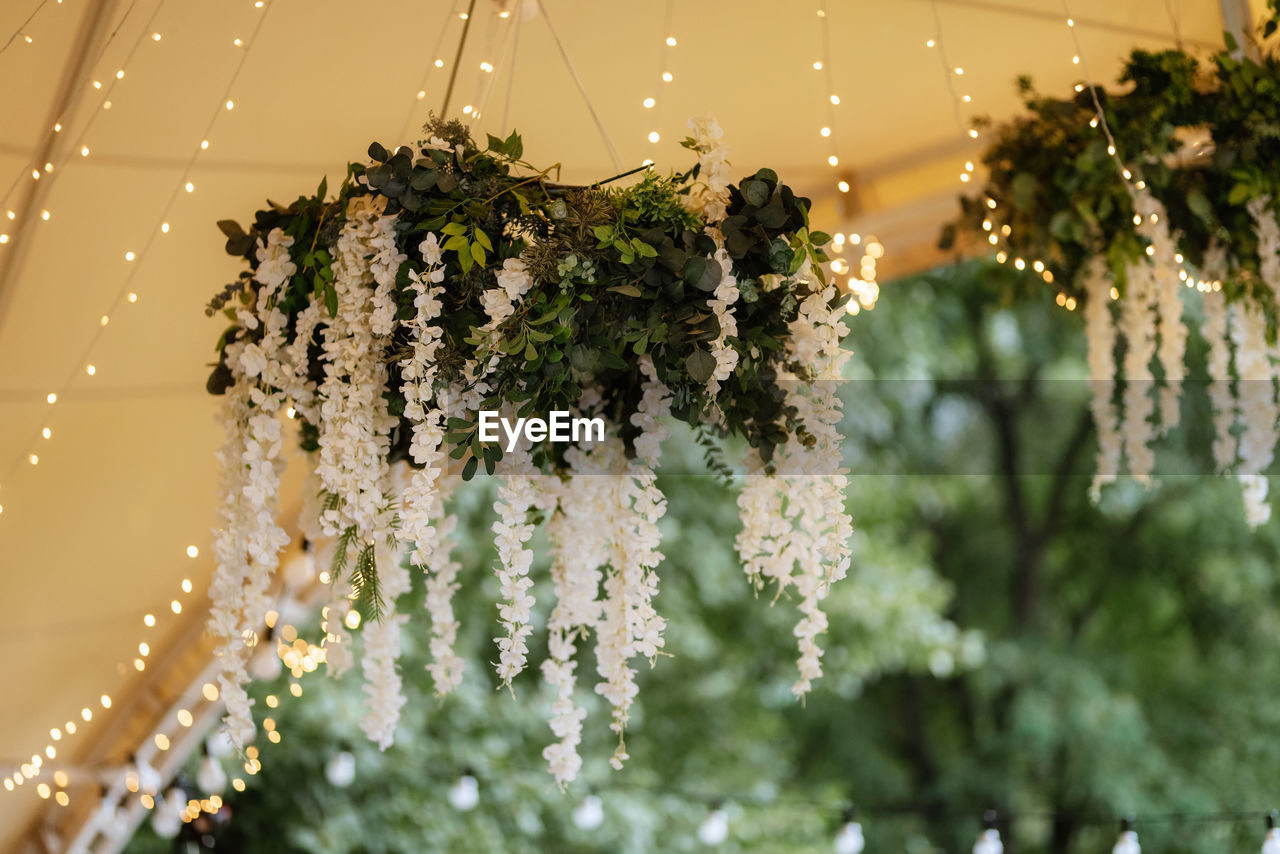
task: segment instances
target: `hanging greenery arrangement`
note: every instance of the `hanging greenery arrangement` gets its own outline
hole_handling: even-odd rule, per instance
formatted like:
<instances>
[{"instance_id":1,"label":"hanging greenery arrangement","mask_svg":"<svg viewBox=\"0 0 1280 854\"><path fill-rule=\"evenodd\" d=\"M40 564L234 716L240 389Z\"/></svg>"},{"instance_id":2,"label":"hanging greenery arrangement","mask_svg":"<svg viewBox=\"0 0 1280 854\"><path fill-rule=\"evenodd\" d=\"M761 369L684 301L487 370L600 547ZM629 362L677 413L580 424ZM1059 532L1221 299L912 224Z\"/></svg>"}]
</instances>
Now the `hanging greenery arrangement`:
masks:
<instances>
[{"instance_id":1,"label":"hanging greenery arrangement","mask_svg":"<svg viewBox=\"0 0 1280 854\"><path fill-rule=\"evenodd\" d=\"M766 168L731 186L721 130L713 119L690 121L696 166L665 178L650 169L631 186L566 186L524 162L518 134L477 146L464 125L432 119L426 140L391 151L374 142L368 164L352 164L335 197L322 182L315 195L259 211L248 229L222 221L228 251L249 265L207 308L230 318L208 390L224 396L223 476L211 629L218 641L228 732L242 746L254 737L246 670L285 533L276 522L284 412L297 423L314 485L303 532L330 561L333 592L323 620L325 666L336 673L352 664L346 616L357 600L365 609L363 668L370 702L364 726L373 741L389 746L403 700L396 665L402 622L395 600L410 587L409 565L425 571L435 688L445 694L461 680L462 660L452 649L458 623L449 603L460 567L452 558L447 495L481 468L500 477L494 527L500 589L496 671L505 685L525 668L532 607L529 543L536 523L548 528L555 596L543 675L557 693L546 760L561 785L575 778L584 709L576 702L576 646L594 634L598 692L612 704L612 727L620 737L614 767L627 757L622 736L636 692L634 662L660 654L665 623L655 607L661 557L657 524L666 507L655 474L668 417L694 424L714 453L714 437L740 436L751 446L740 503L744 526L736 544L752 583L793 591L800 603L798 697L821 672L822 599L848 568L851 524L843 510L838 397L845 299L821 273L826 235L808 230L808 205ZM561 412L603 420L603 435L568 443L539 442L530 435L488 442L480 415L486 411L514 421Z\"/></svg>"},{"instance_id":2,"label":"hanging greenery arrangement","mask_svg":"<svg viewBox=\"0 0 1280 854\"><path fill-rule=\"evenodd\" d=\"M1183 304L1193 290L1203 303L1201 332L1209 344L1210 395L1216 430L1213 452L1216 468L1240 476L1249 523L1259 525L1270 517L1264 473L1272 461L1280 413L1274 383L1280 376L1274 333L1280 313L1280 169L1280 61L1269 42L1280 23L1274 2L1249 53L1232 41L1203 65L1185 51L1133 52L1118 81L1124 91L1107 91L1081 81L1071 99L1056 99L1036 93L1028 79L1019 80L1028 114L993 130L994 140L982 157L989 177L980 195L962 199L961 221L944 231L942 246L951 246L959 233L977 236L997 249L997 259L1040 275L1067 309L1081 305L1089 344L1089 362L1099 448L1093 494L1124 469L1144 483L1155 470L1154 442L1179 423L1187 334Z\"/></svg>"}]
</instances>

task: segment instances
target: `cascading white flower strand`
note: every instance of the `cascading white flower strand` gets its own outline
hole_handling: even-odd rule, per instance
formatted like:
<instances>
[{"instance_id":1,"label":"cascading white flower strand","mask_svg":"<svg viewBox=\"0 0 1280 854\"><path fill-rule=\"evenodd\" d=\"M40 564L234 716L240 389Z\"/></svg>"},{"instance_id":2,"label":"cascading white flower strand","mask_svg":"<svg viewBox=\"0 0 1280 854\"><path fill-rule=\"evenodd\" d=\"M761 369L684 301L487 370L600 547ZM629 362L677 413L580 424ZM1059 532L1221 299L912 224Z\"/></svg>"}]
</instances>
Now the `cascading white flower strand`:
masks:
<instances>
[{"instance_id":1,"label":"cascading white flower strand","mask_svg":"<svg viewBox=\"0 0 1280 854\"><path fill-rule=\"evenodd\" d=\"M603 500L602 491L607 484L608 473L598 470L589 445L567 448L565 456L569 476L555 492L556 506L548 522L548 532L553 555L551 573L557 602L548 621L548 657L542 664L543 677L556 693L551 708L550 726L557 740L541 752L558 784L563 787L575 779L582 763L578 750L586 710L574 701L577 663L574 659L577 641L598 624L603 604L598 598L603 566L609 559L608 545L597 519L597 510Z\"/></svg>"},{"instance_id":2,"label":"cascading white flower strand","mask_svg":"<svg viewBox=\"0 0 1280 854\"><path fill-rule=\"evenodd\" d=\"M1186 347L1187 329L1182 319L1183 307L1182 301L1183 279L1179 277L1181 257L1176 248L1176 240L1169 230L1169 219L1163 204L1154 197L1143 181L1132 188L1137 233L1149 241L1146 253L1150 260L1150 283L1152 287L1153 320L1158 320L1159 338L1156 356L1163 373L1163 384L1160 390L1160 434L1165 434L1176 426L1180 419L1180 402L1182 382L1185 377L1184 358Z\"/></svg>"},{"instance_id":3,"label":"cascading white flower strand","mask_svg":"<svg viewBox=\"0 0 1280 854\"><path fill-rule=\"evenodd\" d=\"M1203 315L1201 334L1208 345L1207 372L1210 380L1208 391L1215 434L1212 450L1216 471L1227 474L1235 469L1238 445L1238 440L1232 431L1238 419L1239 405L1231 381L1232 352L1231 347L1234 308L1228 305L1220 289L1201 288ZM1215 242L1206 252L1203 272L1210 282L1220 281L1225 275L1226 265L1225 248Z\"/></svg>"},{"instance_id":4,"label":"cascading white flower strand","mask_svg":"<svg viewBox=\"0 0 1280 854\"><path fill-rule=\"evenodd\" d=\"M456 518L444 512L444 501L457 479L444 475L446 456L442 449L444 425L449 403L447 389L437 397L433 387L438 369L436 357L444 333L435 322L442 312L444 265L438 236L430 232L418 246L426 269L410 275L410 287L414 293L415 315L405 323L410 331L410 352L400 363L402 382L401 390L406 400L405 417L414 425L409 452L417 465L400 497L400 540L409 548L410 561L426 573L425 605L431 617L430 662L427 666L438 694L449 693L461 680L464 663L452 650L458 626L450 604L460 566L449 558Z\"/></svg>"},{"instance_id":5,"label":"cascading white flower strand","mask_svg":"<svg viewBox=\"0 0 1280 854\"><path fill-rule=\"evenodd\" d=\"M229 735L239 748L253 741L255 727L245 686L249 681L247 662L258 640L256 632L270 606L267 594L280 551L288 542L288 535L276 524L282 441L279 413L284 401L285 377L294 375L284 343L285 315L275 305L275 292L297 270L288 253L292 240L276 228L256 248L259 265L254 277L261 286L255 305L237 308L239 322L247 329L264 328L261 343L233 342L226 347L233 380L223 405L224 446L218 454L223 471L219 529L213 546L218 564L211 587L210 628L218 643L216 653L220 663L219 686L227 711L224 721Z\"/></svg>"},{"instance_id":6,"label":"cascading white flower strand","mask_svg":"<svg viewBox=\"0 0 1280 854\"><path fill-rule=\"evenodd\" d=\"M1115 358L1116 332L1111 305L1113 285L1105 257L1098 255L1091 257L1084 272L1083 289L1087 298L1083 311L1085 327L1091 398L1090 406L1099 444L1096 460L1096 469L1090 490L1091 500L1099 501L1101 487L1115 480L1120 466L1121 439L1118 427L1119 416L1114 403L1116 364Z\"/></svg>"},{"instance_id":7,"label":"cascading white flower strand","mask_svg":"<svg viewBox=\"0 0 1280 854\"><path fill-rule=\"evenodd\" d=\"M637 691L631 659L638 655L654 662L664 644L665 619L658 615L652 603L658 584L656 568L662 559L658 523L666 510L666 500L656 485L656 468L661 444L671 433L664 420L670 414L671 394L658 379L650 358L642 355L639 365L645 378L640 402L630 421L640 431L634 442L635 459L628 463L621 438L610 435L597 452L608 477L600 523L610 538L609 567L605 574L603 611L597 626L597 673L601 678L594 690L613 705L611 728L620 739L609 763L618 770L628 757L625 747L625 730Z\"/></svg>"},{"instance_id":8,"label":"cascading white flower strand","mask_svg":"<svg viewBox=\"0 0 1280 854\"><path fill-rule=\"evenodd\" d=\"M821 607L833 584L847 575L851 561L852 520L843 506L847 475L841 464L841 439L838 430L842 406L836 391L848 353L840 348L840 341L849 331L841 319L843 309L830 309L836 286L811 280L810 289L789 329L788 358L793 365L812 368L805 377L790 371L784 378L787 404L796 407L801 422L813 439L809 445L791 441L777 451L773 462L783 474L771 477L762 474L763 461L749 460L748 477L738 502L744 527L736 543L748 576L759 590L769 583L777 584L779 596L793 585L801 599L799 606L802 616L795 629L799 647L799 676L791 692L802 699L822 672L821 663L823 652L815 639L827 629L827 618ZM810 275L806 266L798 275Z\"/></svg>"},{"instance_id":9,"label":"cascading white flower strand","mask_svg":"<svg viewBox=\"0 0 1280 854\"><path fill-rule=\"evenodd\" d=\"M320 386L319 457L317 468L325 499L320 522L325 535L337 538L337 567L351 567L352 580L333 578L334 594L326 614L326 656L331 672L340 673L350 661L349 655L330 656L329 646L343 647L345 607L358 588L372 582L369 563L379 567L378 578L385 607L380 620L365 629L364 671L369 702L364 728L382 747L389 745L403 700L395 664L399 651L399 628L404 619L395 613L395 599L408 589L408 576L391 553L395 535L395 497L387 457L395 417L389 414L384 394L389 376L383 359L393 329L395 275L405 257L396 247L393 217L382 216L382 202L359 196L348 203L347 217L334 247L333 271L338 310L322 331L324 378Z\"/></svg>"},{"instance_id":10,"label":"cascading white flower strand","mask_svg":"<svg viewBox=\"0 0 1280 854\"><path fill-rule=\"evenodd\" d=\"M721 279L707 305L717 322L720 331L708 349L717 362L706 384L713 395L719 392L722 382L731 375L738 362L738 352L727 340L738 332L733 307L739 297L737 282L732 272L732 262L724 246L724 239L719 226L724 219L729 198L728 147L723 140L723 130L712 116L688 119L699 156L699 176L706 184L697 200L707 220L706 232L715 240L716 250L713 258L721 268Z\"/></svg>"},{"instance_id":11,"label":"cascading white flower strand","mask_svg":"<svg viewBox=\"0 0 1280 854\"><path fill-rule=\"evenodd\" d=\"M1280 408L1277 404L1272 365L1266 340L1266 321L1261 308L1247 303L1238 304L1235 316L1236 322L1231 330L1236 349L1236 363L1239 380L1240 415L1244 428L1239 440L1240 474L1247 523L1253 528L1270 520L1271 511L1267 500L1268 484L1264 472L1271 462L1277 438L1277 421L1280 417Z\"/></svg>"},{"instance_id":12,"label":"cascading white flower strand","mask_svg":"<svg viewBox=\"0 0 1280 854\"><path fill-rule=\"evenodd\" d=\"M1131 475L1140 483L1147 484L1154 469L1154 454L1151 446L1156 432L1152 419L1155 408L1152 393L1155 382L1150 363L1156 352L1157 315L1153 305L1156 287L1153 268L1144 260L1129 263L1126 268L1126 291L1120 302L1120 317L1118 327L1126 342L1123 364L1124 387L1121 426L1121 446Z\"/></svg>"}]
</instances>

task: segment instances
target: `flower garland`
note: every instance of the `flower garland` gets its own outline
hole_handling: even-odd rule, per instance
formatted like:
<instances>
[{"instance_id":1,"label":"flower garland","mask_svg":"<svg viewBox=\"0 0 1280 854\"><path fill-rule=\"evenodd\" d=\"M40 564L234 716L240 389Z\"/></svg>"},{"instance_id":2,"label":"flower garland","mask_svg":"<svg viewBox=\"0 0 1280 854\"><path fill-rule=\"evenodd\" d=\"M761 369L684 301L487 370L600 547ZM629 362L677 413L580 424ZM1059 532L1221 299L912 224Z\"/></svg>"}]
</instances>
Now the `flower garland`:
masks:
<instances>
[{"instance_id":1,"label":"flower garland","mask_svg":"<svg viewBox=\"0 0 1280 854\"><path fill-rule=\"evenodd\" d=\"M1156 470L1155 443L1178 425L1188 349L1183 304L1189 288L1202 295L1215 431L1212 459L1216 470L1240 473L1249 524L1267 519L1265 470L1274 457L1277 364L1263 334L1280 309L1280 229L1272 199L1280 197L1280 177L1266 166L1280 156L1273 117L1280 113L1280 81L1273 37L1280 25L1280 11L1270 10L1256 38L1266 56L1249 58L1224 50L1205 61L1179 50L1132 52L1122 72L1122 93L1077 86L1075 96L1057 100L1037 93L1027 79L1021 84L1028 113L994 130L983 161L990 173L980 196L963 199L960 225L996 249L996 260L1040 277L1057 291L1057 304L1072 309L1083 302L1094 392L1093 414L1100 444L1093 498L1125 461L1130 474L1145 483ZM1114 343L1104 309L1107 294L1119 303L1117 331L1125 344L1120 370L1108 366ZM1114 431L1108 375L1123 380L1118 438ZM1187 130L1210 135L1212 158L1187 152ZM948 245L959 232L952 226L942 236ZM1243 432L1236 442L1237 405ZM1233 369L1240 397L1232 397ZM1111 282L1104 292L1103 271Z\"/></svg>"},{"instance_id":2,"label":"flower garland","mask_svg":"<svg viewBox=\"0 0 1280 854\"><path fill-rule=\"evenodd\" d=\"M1091 389L1091 411L1098 435L1098 449L1096 459L1096 471L1090 490L1091 497L1096 503L1102 486L1113 481L1120 468L1122 449L1119 419L1114 402L1116 364L1115 359L1116 331L1111 308L1112 281L1108 273L1104 258L1093 258L1086 270L1084 289L1087 298L1083 310L1087 345L1087 356Z\"/></svg>"},{"instance_id":3,"label":"flower garland","mask_svg":"<svg viewBox=\"0 0 1280 854\"><path fill-rule=\"evenodd\" d=\"M289 402L317 485L303 525L334 587L322 612L324 663L337 676L354 664L352 630L363 623L364 732L383 749L391 745L404 699L397 663L405 619L396 602L414 583L407 565L421 569L431 625L429 670L438 694L448 694L464 677L452 600L460 567L451 554L457 518L444 505L450 492L481 469L499 478L492 528L498 553L498 679L508 688L528 663L534 611L531 538L544 517L552 545L553 605L543 677L554 693L545 759L559 786L578 775L585 708L576 700L578 642L595 633L596 692L610 703L616 768L628 758L624 736L637 695L636 658L654 661L666 650L665 621L658 611L661 519L667 507L655 474L672 417L720 435L741 435L756 448L754 474L744 489L744 521L769 502L789 501L784 530L756 519L740 542L748 566L764 566L775 544L787 559L766 573L800 595L800 697L821 672L822 600L848 569L851 525L843 509L838 397L845 298L821 274L827 235L807 229L808 206L767 169L731 186L722 131L713 118L690 123L699 163L688 173L662 178L650 171L626 189L566 188L524 170L520 137L491 138L483 151L457 123L432 122L429 142L390 151L374 143L370 165L354 164L334 200L325 191L259 213L249 231L223 221L229 251L248 260L251 270L210 303L230 319L209 390L225 394L222 504L212 628L219 641L229 728L240 745L254 733L245 668L284 534L274 523L285 402ZM605 435L573 443L491 442L478 429L482 409L511 420L563 410L601 419Z\"/></svg>"}]
</instances>

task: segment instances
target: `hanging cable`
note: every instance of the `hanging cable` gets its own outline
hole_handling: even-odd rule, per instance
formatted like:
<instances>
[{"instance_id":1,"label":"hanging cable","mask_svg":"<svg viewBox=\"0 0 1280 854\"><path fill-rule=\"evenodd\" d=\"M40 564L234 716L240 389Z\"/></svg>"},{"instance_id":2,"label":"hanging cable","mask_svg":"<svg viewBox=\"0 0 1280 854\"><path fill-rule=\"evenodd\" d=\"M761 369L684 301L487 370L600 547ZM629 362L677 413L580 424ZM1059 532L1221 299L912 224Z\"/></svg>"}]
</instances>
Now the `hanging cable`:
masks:
<instances>
[{"instance_id":1,"label":"hanging cable","mask_svg":"<svg viewBox=\"0 0 1280 854\"><path fill-rule=\"evenodd\" d=\"M543 18L551 35L580 94L600 134L617 169L623 170L623 162L593 105L565 47L559 37L547 12L545 4L539 3Z\"/></svg>"}]
</instances>

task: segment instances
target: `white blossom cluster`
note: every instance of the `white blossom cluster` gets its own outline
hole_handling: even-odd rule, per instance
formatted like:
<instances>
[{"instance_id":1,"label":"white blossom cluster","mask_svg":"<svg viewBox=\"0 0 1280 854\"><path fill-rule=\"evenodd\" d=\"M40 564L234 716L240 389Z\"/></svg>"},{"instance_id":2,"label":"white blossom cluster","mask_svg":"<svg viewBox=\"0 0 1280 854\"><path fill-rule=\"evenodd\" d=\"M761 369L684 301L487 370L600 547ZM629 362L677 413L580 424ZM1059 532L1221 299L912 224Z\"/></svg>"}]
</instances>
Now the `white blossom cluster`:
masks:
<instances>
[{"instance_id":1,"label":"white blossom cluster","mask_svg":"<svg viewBox=\"0 0 1280 854\"><path fill-rule=\"evenodd\" d=\"M1270 507L1267 501L1268 484L1263 473L1272 461L1277 437L1277 421L1280 417L1280 408L1277 404L1274 380L1275 369L1266 340L1266 321L1262 310L1254 305L1243 303L1238 305L1235 315L1236 322L1231 331L1236 350L1236 364L1239 381L1240 418L1245 428L1239 438L1240 475L1247 522L1254 528L1270 519Z\"/></svg>"},{"instance_id":2,"label":"white blossom cluster","mask_svg":"<svg viewBox=\"0 0 1280 854\"><path fill-rule=\"evenodd\" d=\"M1140 483L1147 483L1154 468L1154 453L1150 445L1155 440L1153 387L1155 380L1150 366L1156 350L1157 315L1153 307L1156 286L1152 266L1143 261L1129 263L1126 268L1126 291L1120 303L1119 329L1126 342L1123 369L1125 383L1121 429L1122 448L1131 475Z\"/></svg>"},{"instance_id":3,"label":"white blossom cluster","mask_svg":"<svg viewBox=\"0 0 1280 854\"><path fill-rule=\"evenodd\" d=\"M1238 441L1232 431L1239 416L1238 402L1231 383L1231 369L1234 308L1228 305L1221 291L1210 288L1202 292L1203 321L1200 333L1208 345L1207 370L1210 381L1208 389L1215 434L1212 450L1216 468L1220 472L1229 472L1235 469ZM1203 273L1211 282L1225 277L1226 267L1225 249L1219 244L1214 244L1206 253Z\"/></svg>"},{"instance_id":4,"label":"white blossom cluster","mask_svg":"<svg viewBox=\"0 0 1280 854\"><path fill-rule=\"evenodd\" d=\"M724 133L715 117L709 116L690 118L687 123L699 155L699 177L705 186L704 192L691 199L699 208L711 226L720 223L725 217L729 194L730 180L727 157L730 149L724 141Z\"/></svg>"},{"instance_id":5,"label":"white blossom cluster","mask_svg":"<svg viewBox=\"0 0 1280 854\"><path fill-rule=\"evenodd\" d=\"M1182 280L1179 276L1179 256L1174 235L1169 232L1169 219L1163 204L1143 185L1134 189L1136 231L1150 242L1147 252L1150 259L1151 294L1155 317L1158 321L1159 339L1156 355L1163 372L1160 402L1160 433L1165 433L1177 426L1180 414L1181 385L1185 377L1184 358L1188 331L1182 319Z\"/></svg>"},{"instance_id":6,"label":"white blossom cluster","mask_svg":"<svg viewBox=\"0 0 1280 854\"><path fill-rule=\"evenodd\" d=\"M496 572L502 597L498 607L501 628L505 629L505 635L495 638L499 653L496 671L504 686L509 686L512 679L524 669L528 657L527 639L532 633L530 622L534 599L530 592L534 581L529 577L534 555L528 544L535 528L528 518L528 514L539 502L537 483L538 474L526 445L505 455L502 461L503 476L499 485L494 507L498 517L492 526L499 560Z\"/></svg>"},{"instance_id":7,"label":"white blossom cluster","mask_svg":"<svg viewBox=\"0 0 1280 854\"><path fill-rule=\"evenodd\" d=\"M1096 461L1096 470L1090 492L1095 503L1099 498L1101 486L1114 481L1120 465L1121 445L1117 412L1113 399L1116 369L1114 354L1116 334L1111 307L1112 280L1103 256L1093 256L1085 269L1083 287L1086 299L1083 311L1087 344L1087 357L1092 396L1090 405L1099 445Z\"/></svg>"},{"instance_id":8,"label":"white blossom cluster","mask_svg":"<svg viewBox=\"0 0 1280 854\"><path fill-rule=\"evenodd\" d=\"M800 677L791 689L797 697L803 697L822 673L820 648L816 638L827 629L827 617L820 607L833 583L847 576L851 560L852 521L844 507L846 472L841 466L841 441L837 426L841 417L841 404L835 388L848 355L838 344L849 331L841 319L842 309L829 309L835 286L813 283L789 329L788 356L794 366L810 369L810 375L793 374L787 383L787 403L797 408L801 422L814 439L809 448L792 441L776 451L773 464L786 473L771 478L763 475L764 462L757 457L748 461L748 476L738 502L743 526L736 544L746 572L758 589L775 583L779 595L793 586L800 599L801 618L795 629L800 653L798 664Z\"/></svg>"},{"instance_id":9,"label":"white blossom cluster","mask_svg":"<svg viewBox=\"0 0 1280 854\"><path fill-rule=\"evenodd\" d=\"M503 267L496 273L497 287L486 289L480 296L482 304L489 318L488 322L481 327L481 331L492 332L515 313L515 305L532 286L532 281L522 260L514 258L504 260Z\"/></svg>"},{"instance_id":10,"label":"white blossom cluster","mask_svg":"<svg viewBox=\"0 0 1280 854\"><path fill-rule=\"evenodd\" d=\"M548 622L548 655L541 667L544 678L556 693L551 708L550 727L558 740L544 748L542 754L558 784L563 787L575 779L582 764L578 751L586 709L574 701L577 663L574 659L577 642L599 623L603 605L598 596L603 567L609 559L608 542L597 520L597 511L604 499L602 492L608 481L608 473L598 470L594 455L584 448L575 446L565 451L570 478L555 491L556 509L548 521L548 532L553 554L551 573L556 601Z\"/></svg>"},{"instance_id":11,"label":"white blossom cluster","mask_svg":"<svg viewBox=\"0 0 1280 854\"><path fill-rule=\"evenodd\" d=\"M274 296L283 282L296 271L287 251L293 240L275 228L257 248L259 266L255 275L262 287L252 314L254 326L264 325L262 344L230 343L227 360L235 380L224 401L222 416L226 444L217 455L222 467L220 514L214 549L218 565L211 587L210 629L217 642L216 654L220 662L219 689L227 710L224 720L228 734L239 747L252 741L255 729L245 685L250 680L246 665L258 641L257 630L270 606L268 592L280 551L288 542L288 536L276 522L280 474L283 467L281 425L277 417L285 399L283 378L295 371L282 361L285 317L275 306Z\"/></svg>"},{"instance_id":12,"label":"white blossom cluster","mask_svg":"<svg viewBox=\"0 0 1280 854\"><path fill-rule=\"evenodd\" d=\"M736 279L732 273L732 262L723 246L723 238L717 229L710 229L717 244L714 260L721 266L721 279L708 302L708 307L717 320L720 330L718 336L709 344L709 350L717 362L707 382L708 389L713 395L719 392L722 382L730 376L737 365L739 356L737 349L727 342L729 338L737 336L738 330L733 308L739 297L739 291Z\"/></svg>"}]
</instances>

